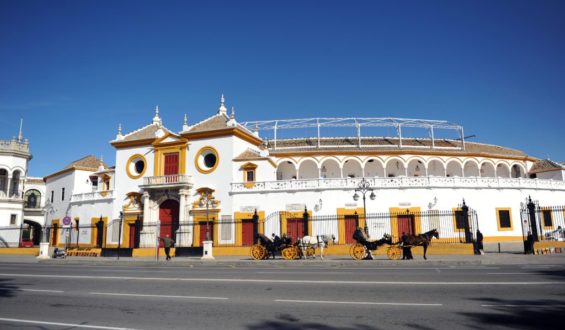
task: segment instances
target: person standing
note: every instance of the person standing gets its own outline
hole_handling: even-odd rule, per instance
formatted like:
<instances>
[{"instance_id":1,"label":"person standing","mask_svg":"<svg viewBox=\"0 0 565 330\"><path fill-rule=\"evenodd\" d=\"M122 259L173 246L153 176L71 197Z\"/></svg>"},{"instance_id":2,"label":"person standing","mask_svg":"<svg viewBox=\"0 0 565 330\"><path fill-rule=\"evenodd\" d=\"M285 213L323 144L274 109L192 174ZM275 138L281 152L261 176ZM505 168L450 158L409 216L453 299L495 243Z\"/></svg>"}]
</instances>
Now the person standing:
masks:
<instances>
[{"instance_id":1,"label":"person standing","mask_svg":"<svg viewBox=\"0 0 565 330\"><path fill-rule=\"evenodd\" d=\"M527 239L526 241L526 245L527 249L526 250L526 254L534 254L534 238L531 232L532 231L528 231Z\"/></svg>"},{"instance_id":2,"label":"person standing","mask_svg":"<svg viewBox=\"0 0 565 330\"><path fill-rule=\"evenodd\" d=\"M477 250L477 254L484 255L483 246L483 234L479 231L481 230L477 229L476 238Z\"/></svg>"},{"instance_id":3,"label":"person standing","mask_svg":"<svg viewBox=\"0 0 565 330\"><path fill-rule=\"evenodd\" d=\"M169 234L165 234L167 235L163 238L164 237L159 237L159 238L163 243L165 253L167 261L171 259L170 252L171 247L174 247L175 241L169 237Z\"/></svg>"}]
</instances>

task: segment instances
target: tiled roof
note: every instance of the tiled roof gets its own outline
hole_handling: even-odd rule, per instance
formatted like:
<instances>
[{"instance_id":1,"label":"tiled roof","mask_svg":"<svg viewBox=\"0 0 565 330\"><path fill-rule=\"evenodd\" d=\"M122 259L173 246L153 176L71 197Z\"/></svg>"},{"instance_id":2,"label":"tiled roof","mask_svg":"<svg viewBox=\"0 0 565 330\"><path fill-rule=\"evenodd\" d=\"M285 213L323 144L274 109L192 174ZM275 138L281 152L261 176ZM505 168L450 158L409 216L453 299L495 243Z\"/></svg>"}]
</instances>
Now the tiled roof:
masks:
<instances>
[{"instance_id":1,"label":"tiled roof","mask_svg":"<svg viewBox=\"0 0 565 330\"><path fill-rule=\"evenodd\" d=\"M227 122L231 119L225 115L220 113L206 119L190 127L186 132L192 133L223 129L228 128Z\"/></svg>"},{"instance_id":2,"label":"tiled roof","mask_svg":"<svg viewBox=\"0 0 565 330\"><path fill-rule=\"evenodd\" d=\"M554 170L565 170L565 166L556 162L552 161L548 159L544 159L536 162L533 165L529 172L529 173L533 174L534 173L542 172Z\"/></svg>"},{"instance_id":3,"label":"tiled roof","mask_svg":"<svg viewBox=\"0 0 565 330\"><path fill-rule=\"evenodd\" d=\"M317 147L317 139L313 138L278 140L276 142L276 150L274 147L274 141L267 141L266 145L270 151L271 155L288 152L291 150L294 152L331 151L343 151L347 152L356 151L373 151L377 152L404 151L416 152L421 154L432 153L436 154L444 152L451 154L455 153L462 154L476 154L488 156L519 157L528 157L525 153L517 150L493 145L471 142L465 142L465 150L461 150L461 141L440 139L434 140L434 148L431 148L431 139L425 139L403 138L402 141L403 148L399 147L399 142L397 138L377 138L373 137L361 138L361 149L358 145L358 140L355 136L348 138L324 138L320 139L320 148Z\"/></svg>"},{"instance_id":4,"label":"tiled roof","mask_svg":"<svg viewBox=\"0 0 565 330\"><path fill-rule=\"evenodd\" d=\"M90 155L85 157L78 160L72 162L63 169L78 168L97 170L102 162L104 168L108 168L109 167L105 164L99 159L92 155Z\"/></svg>"},{"instance_id":5,"label":"tiled roof","mask_svg":"<svg viewBox=\"0 0 565 330\"><path fill-rule=\"evenodd\" d=\"M163 126L154 123L149 125L148 125L125 135L123 139L119 140L115 140L114 142L125 142L142 140L153 139L157 138L156 133L160 128L166 133L172 133L168 129Z\"/></svg>"},{"instance_id":6,"label":"tiled roof","mask_svg":"<svg viewBox=\"0 0 565 330\"><path fill-rule=\"evenodd\" d=\"M254 151L255 150L247 149L232 160L237 161L241 161L252 160L265 159L265 157L261 157L259 153Z\"/></svg>"}]
</instances>

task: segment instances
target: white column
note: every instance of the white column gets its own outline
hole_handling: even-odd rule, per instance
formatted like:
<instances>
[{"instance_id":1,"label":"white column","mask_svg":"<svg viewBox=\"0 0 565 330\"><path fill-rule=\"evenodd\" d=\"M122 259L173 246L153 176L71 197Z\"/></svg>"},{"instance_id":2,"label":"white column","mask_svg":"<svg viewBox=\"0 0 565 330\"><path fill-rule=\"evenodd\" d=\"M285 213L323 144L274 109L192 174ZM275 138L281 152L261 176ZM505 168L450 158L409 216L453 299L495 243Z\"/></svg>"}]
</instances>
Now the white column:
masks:
<instances>
[{"instance_id":1,"label":"white column","mask_svg":"<svg viewBox=\"0 0 565 330\"><path fill-rule=\"evenodd\" d=\"M151 221L150 205L151 201L149 192L145 191L142 198L143 200L143 229L140 233L140 247L155 247L156 241L155 233L156 231L155 224L148 225Z\"/></svg>"},{"instance_id":2,"label":"white column","mask_svg":"<svg viewBox=\"0 0 565 330\"><path fill-rule=\"evenodd\" d=\"M188 215L189 197L189 189L179 189L179 228L176 233L176 245L180 247L188 247L192 245L192 225Z\"/></svg>"}]
</instances>

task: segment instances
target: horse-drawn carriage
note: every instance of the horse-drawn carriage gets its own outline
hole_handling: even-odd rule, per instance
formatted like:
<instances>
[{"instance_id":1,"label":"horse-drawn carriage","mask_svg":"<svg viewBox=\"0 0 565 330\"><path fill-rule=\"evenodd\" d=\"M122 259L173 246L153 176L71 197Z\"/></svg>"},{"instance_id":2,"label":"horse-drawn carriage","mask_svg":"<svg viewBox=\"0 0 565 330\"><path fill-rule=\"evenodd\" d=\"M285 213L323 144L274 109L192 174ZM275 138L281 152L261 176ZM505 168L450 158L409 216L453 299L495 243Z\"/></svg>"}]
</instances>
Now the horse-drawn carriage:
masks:
<instances>
[{"instance_id":1,"label":"horse-drawn carriage","mask_svg":"<svg viewBox=\"0 0 565 330\"><path fill-rule=\"evenodd\" d=\"M384 234L383 238L376 240L370 240L365 233L361 228L357 228L353 235L353 239L357 242L350 246L350 254L353 259L357 260L361 260L367 258L371 251L375 251L380 246L387 244L389 245L387 252L388 257L392 260L396 260L400 258L401 251L400 248L392 243L392 238L389 234Z\"/></svg>"},{"instance_id":2,"label":"horse-drawn carriage","mask_svg":"<svg viewBox=\"0 0 565 330\"><path fill-rule=\"evenodd\" d=\"M287 260L293 260L301 253L297 245L292 243L292 239L284 234L280 239L277 235L273 240L262 234L257 234L257 243L251 247L251 257L256 260L261 260L268 259L271 255L274 260L276 251L281 253L282 257Z\"/></svg>"},{"instance_id":3,"label":"horse-drawn carriage","mask_svg":"<svg viewBox=\"0 0 565 330\"><path fill-rule=\"evenodd\" d=\"M404 235L399 242L393 243L391 235L384 234L383 238L378 240L373 241L369 240L366 234L361 228L357 228L353 236L353 237L357 242L350 247L350 254L354 260L360 260L365 259L371 251L375 251L380 245L388 244L387 257L391 260L398 260L402 255L402 249L411 249L412 247L421 246L423 247L423 258L427 260L426 255L427 249L433 237L439 238L439 234L436 228L425 233L416 235Z\"/></svg>"},{"instance_id":4,"label":"horse-drawn carriage","mask_svg":"<svg viewBox=\"0 0 565 330\"><path fill-rule=\"evenodd\" d=\"M316 247L320 249L320 256L323 260L324 248L329 245L330 241L335 242L335 236L331 235L304 236L293 243L292 238L283 233L282 237L275 236L271 239L262 234L257 234L257 243L251 247L251 257L256 260L268 259L270 255L274 260L276 252L279 252L285 260L291 260L301 258L315 258Z\"/></svg>"}]
</instances>

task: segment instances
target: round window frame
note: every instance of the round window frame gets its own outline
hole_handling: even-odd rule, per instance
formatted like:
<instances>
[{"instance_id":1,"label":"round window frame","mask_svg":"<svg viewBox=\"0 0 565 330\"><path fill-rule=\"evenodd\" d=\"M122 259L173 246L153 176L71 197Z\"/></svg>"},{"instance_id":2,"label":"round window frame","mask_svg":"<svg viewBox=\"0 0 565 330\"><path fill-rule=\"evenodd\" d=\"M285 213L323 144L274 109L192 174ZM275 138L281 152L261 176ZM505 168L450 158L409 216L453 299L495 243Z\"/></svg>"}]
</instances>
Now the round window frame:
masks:
<instances>
[{"instance_id":1,"label":"round window frame","mask_svg":"<svg viewBox=\"0 0 565 330\"><path fill-rule=\"evenodd\" d=\"M197 153L194 160L195 166L198 171L199 172L203 174L209 174L215 171L218 166L220 162L220 157L218 151L213 147L209 146L205 146L200 149ZM214 166L209 168L204 168L205 164L204 163L204 154L206 153L212 153L216 156L216 161Z\"/></svg>"},{"instance_id":2,"label":"round window frame","mask_svg":"<svg viewBox=\"0 0 565 330\"><path fill-rule=\"evenodd\" d=\"M138 179L142 177L145 173L147 169L148 165L147 161L143 155L139 154L135 154L131 156L130 156L126 164L126 172L128 176L132 179ZM131 168L135 168L135 161L138 160L142 160L144 163L144 168L142 172L137 174L133 173L130 169Z\"/></svg>"}]
</instances>

